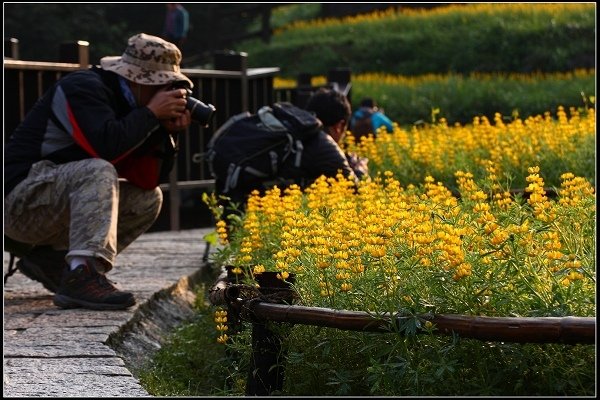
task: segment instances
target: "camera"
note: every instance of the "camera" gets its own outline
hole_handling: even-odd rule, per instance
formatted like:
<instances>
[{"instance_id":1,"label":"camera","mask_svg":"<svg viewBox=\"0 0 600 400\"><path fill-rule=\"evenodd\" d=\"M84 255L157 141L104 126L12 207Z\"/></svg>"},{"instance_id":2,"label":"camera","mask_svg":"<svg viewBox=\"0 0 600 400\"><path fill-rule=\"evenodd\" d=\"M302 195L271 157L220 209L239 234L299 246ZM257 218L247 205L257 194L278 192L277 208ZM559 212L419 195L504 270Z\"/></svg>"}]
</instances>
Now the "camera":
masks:
<instances>
[{"instance_id":1,"label":"camera","mask_svg":"<svg viewBox=\"0 0 600 400\"><path fill-rule=\"evenodd\" d=\"M186 107L190 112L192 121L198 122L200 124L204 127L208 127L209 122L213 116L216 109L212 104L206 104L199 100L191 96L192 92L187 81L175 81L171 86L170 90L179 89L186 89Z\"/></svg>"}]
</instances>

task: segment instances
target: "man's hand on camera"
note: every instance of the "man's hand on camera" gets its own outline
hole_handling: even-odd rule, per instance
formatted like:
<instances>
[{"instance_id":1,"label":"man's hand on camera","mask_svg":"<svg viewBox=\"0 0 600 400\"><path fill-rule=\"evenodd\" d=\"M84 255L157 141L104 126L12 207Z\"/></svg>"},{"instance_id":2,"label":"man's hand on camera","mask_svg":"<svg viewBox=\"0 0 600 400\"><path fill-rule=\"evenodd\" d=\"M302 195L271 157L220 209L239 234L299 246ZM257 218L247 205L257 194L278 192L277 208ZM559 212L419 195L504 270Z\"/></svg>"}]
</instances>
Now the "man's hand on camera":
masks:
<instances>
[{"instance_id":1,"label":"man's hand on camera","mask_svg":"<svg viewBox=\"0 0 600 400\"><path fill-rule=\"evenodd\" d=\"M165 89L158 90L146 105L160 121L166 120L177 119L183 116L186 110L186 105L187 101L185 96L187 92L183 89L178 89L170 90L165 88Z\"/></svg>"},{"instance_id":2,"label":"man's hand on camera","mask_svg":"<svg viewBox=\"0 0 600 400\"><path fill-rule=\"evenodd\" d=\"M161 124L169 133L173 133L181 131L186 129L191 123L191 116L189 110L185 109L183 113L178 117L162 120L161 119Z\"/></svg>"}]
</instances>

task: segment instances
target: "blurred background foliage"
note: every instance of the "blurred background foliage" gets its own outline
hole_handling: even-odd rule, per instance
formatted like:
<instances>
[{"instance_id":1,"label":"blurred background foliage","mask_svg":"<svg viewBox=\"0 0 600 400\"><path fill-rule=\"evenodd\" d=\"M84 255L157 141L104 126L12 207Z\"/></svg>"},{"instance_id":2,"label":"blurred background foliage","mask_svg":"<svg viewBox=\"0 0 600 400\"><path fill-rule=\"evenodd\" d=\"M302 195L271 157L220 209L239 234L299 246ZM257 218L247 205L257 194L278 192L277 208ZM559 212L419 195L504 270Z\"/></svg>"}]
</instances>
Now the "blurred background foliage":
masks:
<instances>
[{"instance_id":1,"label":"blurred background foliage","mask_svg":"<svg viewBox=\"0 0 600 400\"><path fill-rule=\"evenodd\" d=\"M255 40L238 43L235 50L248 52L250 66L279 65L283 76L295 77L299 73L321 73L337 66L349 67L353 73L384 72L392 74L415 75L430 73L511 72L553 72L595 67L595 4L483 3L479 4L440 4L434 8L407 8L402 5L356 16L329 18L320 17L312 21L298 21L275 29L273 36L268 44Z\"/></svg>"},{"instance_id":2,"label":"blurred background foliage","mask_svg":"<svg viewBox=\"0 0 600 400\"><path fill-rule=\"evenodd\" d=\"M183 3L190 15L190 30L188 39L183 47L184 67L210 67L214 51L229 49L247 52L250 67L280 66L283 76L294 77L299 73L325 74L329 69L342 66L350 68L353 73L377 72L412 75L436 73L563 71L595 67L595 3L557 4L530 3L522 4L483 3L480 9L466 12L475 5L444 3ZM160 35L166 10L165 3L4 3L4 37L19 39L20 59L40 61L57 61L60 42L89 41L91 62L96 63L102 56L120 54L128 37L139 32Z\"/></svg>"},{"instance_id":3,"label":"blurred background foliage","mask_svg":"<svg viewBox=\"0 0 600 400\"><path fill-rule=\"evenodd\" d=\"M20 59L39 61L58 61L60 43L84 40L90 42L90 61L97 64L104 55L118 55L122 53L128 37L140 32L156 35L161 35L166 9L165 3L4 3L4 39L12 37L19 40ZM190 30L187 42L182 50L187 63L191 65L196 62L201 64L212 60L212 51L231 46L230 32L246 32L254 22L256 15L245 11L247 4L185 3L190 16Z\"/></svg>"},{"instance_id":4,"label":"blurred background foliage","mask_svg":"<svg viewBox=\"0 0 600 400\"><path fill-rule=\"evenodd\" d=\"M4 25L4 39L15 38L19 41L20 59L34 61L58 61L60 42L89 41L91 62L96 64L104 55L117 55L121 53L128 37L140 32L157 35L162 31L167 3L14 3L3 3ZM392 3L359 4L283 3L182 3L189 13L190 29L187 41L183 47L184 67L210 67L214 51L231 49L238 42L253 36L263 29L263 19L266 15L268 37L272 30L298 20L309 20L315 18L354 14L389 7Z\"/></svg>"},{"instance_id":5,"label":"blurred background foliage","mask_svg":"<svg viewBox=\"0 0 600 400\"><path fill-rule=\"evenodd\" d=\"M591 107L595 101L595 45L596 41L595 4L590 3L214 3L183 3L190 14L190 31L183 49L183 68L213 68L214 51L231 50L247 53L249 67L280 67L279 79L295 79L299 74L324 75L334 68L348 68L352 73L352 99L356 102L365 96L375 97L391 118L401 124L431 122L432 109L440 109L439 116L451 122L469 123L474 116L486 115L492 119L495 111L507 116L524 116L556 110L558 106ZM160 35L166 10L164 3L4 3L4 36L18 39L20 59L38 61L59 61L59 43L83 40L90 42L90 61L97 64L103 55L121 55L128 37L139 32Z\"/></svg>"}]
</instances>

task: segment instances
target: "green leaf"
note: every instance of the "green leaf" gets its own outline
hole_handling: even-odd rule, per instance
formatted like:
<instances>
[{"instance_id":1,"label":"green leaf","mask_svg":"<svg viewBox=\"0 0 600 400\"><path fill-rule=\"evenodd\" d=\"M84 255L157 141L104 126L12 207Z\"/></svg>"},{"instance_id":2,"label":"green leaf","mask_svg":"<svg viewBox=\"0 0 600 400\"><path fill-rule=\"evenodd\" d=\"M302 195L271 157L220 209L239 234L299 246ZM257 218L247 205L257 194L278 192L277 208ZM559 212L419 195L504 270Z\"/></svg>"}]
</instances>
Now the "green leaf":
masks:
<instances>
[{"instance_id":1,"label":"green leaf","mask_svg":"<svg viewBox=\"0 0 600 400\"><path fill-rule=\"evenodd\" d=\"M213 232L208 233L203 236L203 239L211 245L216 246L218 243L218 235L216 231L211 231Z\"/></svg>"}]
</instances>

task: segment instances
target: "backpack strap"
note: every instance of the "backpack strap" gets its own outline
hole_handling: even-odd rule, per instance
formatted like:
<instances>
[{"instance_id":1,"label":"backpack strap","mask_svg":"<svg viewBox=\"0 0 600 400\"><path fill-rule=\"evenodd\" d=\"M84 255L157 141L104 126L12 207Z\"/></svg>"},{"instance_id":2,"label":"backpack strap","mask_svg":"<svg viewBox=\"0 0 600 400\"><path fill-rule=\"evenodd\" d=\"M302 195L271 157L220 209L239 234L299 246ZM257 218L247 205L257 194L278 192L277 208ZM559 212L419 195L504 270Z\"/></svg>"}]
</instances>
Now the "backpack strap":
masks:
<instances>
[{"instance_id":1,"label":"backpack strap","mask_svg":"<svg viewBox=\"0 0 600 400\"><path fill-rule=\"evenodd\" d=\"M268 178L270 175L252 167L248 166L242 167L232 163L229 166L224 189L222 193L227 193L231 189L233 189L237 187L239 176L242 170L250 174L260 178ZM269 155L271 161L271 165L272 173L275 174L278 172L278 156L276 152L270 150Z\"/></svg>"},{"instance_id":2,"label":"backpack strap","mask_svg":"<svg viewBox=\"0 0 600 400\"><path fill-rule=\"evenodd\" d=\"M243 170L251 174L261 178L265 178L269 177L269 175L258 170L252 167L248 166L246 166ZM273 159L273 157L270 158ZM269 153L272 154L274 153Z\"/></svg>"},{"instance_id":3,"label":"backpack strap","mask_svg":"<svg viewBox=\"0 0 600 400\"><path fill-rule=\"evenodd\" d=\"M284 124L277 118L275 116L271 107L267 106L263 106L258 110L258 114L259 118L263 124L266 128L272 131L282 132L288 130Z\"/></svg>"},{"instance_id":4,"label":"backpack strap","mask_svg":"<svg viewBox=\"0 0 600 400\"><path fill-rule=\"evenodd\" d=\"M237 181L239 176L240 168L234 164L233 163L229 165L226 180L224 186L223 193L228 193L229 189L233 188L237 185Z\"/></svg>"},{"instance_id":5,"label":"backpack strap","mask_svg":"<svg viewBox=\"0 0 600 400\"><path fill-rule=\"evenodd\" d=\"M301 140L296 140L295 143L295 149L292 151L296 154L294 166L298 168L301 164L301 158L303 150L303 144Z\"/></svg>"}]
</instances>

